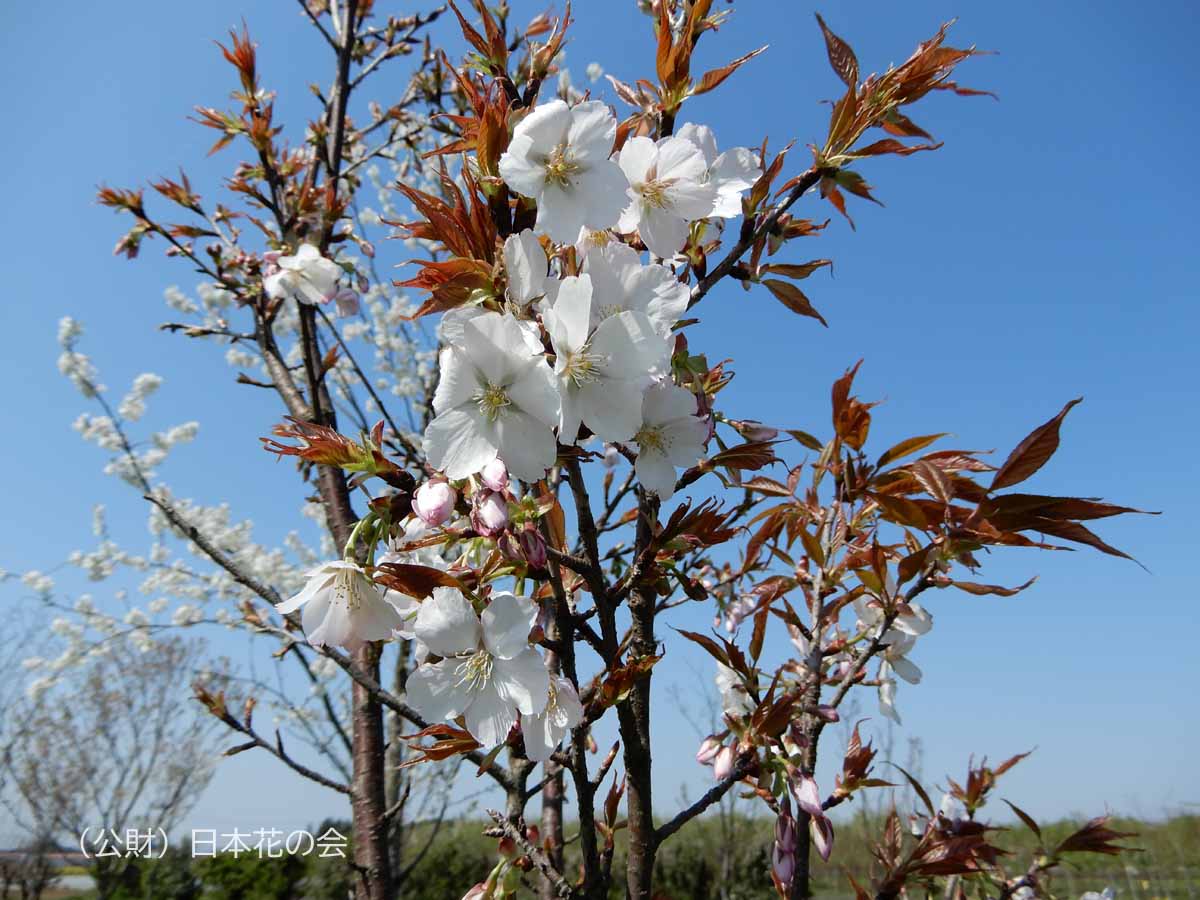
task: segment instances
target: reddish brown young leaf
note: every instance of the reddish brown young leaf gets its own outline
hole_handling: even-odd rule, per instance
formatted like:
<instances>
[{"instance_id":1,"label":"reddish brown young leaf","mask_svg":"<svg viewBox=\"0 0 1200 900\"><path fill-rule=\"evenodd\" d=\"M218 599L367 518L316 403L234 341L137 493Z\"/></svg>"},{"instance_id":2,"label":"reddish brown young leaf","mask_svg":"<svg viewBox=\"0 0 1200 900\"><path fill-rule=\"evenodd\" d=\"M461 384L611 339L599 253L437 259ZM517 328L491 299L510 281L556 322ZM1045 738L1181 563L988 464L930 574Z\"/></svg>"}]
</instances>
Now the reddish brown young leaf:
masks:
<instances>
[{"instance_id":1,"label":"reddish brown young leaf","mask_svg":"<svg viewBox=\"0 0 1200 900\"><path fill-rule=\"evenodd\" d=\"M948 582L948 584L966 592L977 596L996 595L1008 597L1013 596L1029 587L1037 580L1036 576L1024 583L1014 588L1008 588L1000 586L953 580Z\"/></svg>"},{"instance_id":2,"label":"reddish brown young leaf","mask_svg":"<svg viewBox=\"0 0 1200 900\"><path fill-rule=\"evenodd\" d=\"M882 468L889 463L923 449L946 435L946 433L935 434L912 437L901 441L884 452L876 463L876 468Z\"/></svg>"},{"instance_id":3,"label":"reddish brown young leaf","mask_svg":"<svg viewBox=\"0 0 1200 900\"><path fill-rule=\"evenodd\" d=\"M370 577L378 583L407 596L424 599L431 596L436 587L452 587L460 590L464 587L457 579L442 570L420 565L400 563L384 563L373 570Z\"/></svg>"},{"instance_id":4,"label":"reddish brown young leaf","mask_svg":"<svg viewBox=\"0 0 1200 900\"><path fill-rule=\"evenodd\" d=\"M828 323L824 318L813 306L805 294L793 284L777 279L763 279L762 284L768 288L774 296L790 310L801 315L817 319L823 325L828 327Z\"/></svg>"},{"instance_id":5,"label":"reddish brown young leaf","mask_svg":"<svg viewBox=\"0 0 1200 900\"><path fill-rule=\"evenodd\" d=\"M1083 401L1081 397L1067 403L1055 417L1037 428L1021 441L997 471L990 486L992 492L1024 481L1040 469L1050 458L1059 447L1059 432L1061 424L1067 413L1076 405Z\"/></svg>"},{"instance_id":6,"label":"reddish brown young leaf","mask_svg":"<svg viewBox=\"0 0 1200 900\"><path fill-rule=\"evenodd\" d=\"M816 18L825 38L828 56L831 66L846 86L852 90L856 88L858 83L859 68L857 59L849 44L832 32L827 26L820 14L816 14Z\"/></svg>"},{"instance_id":7,"label":"reddish brown young leaf","mask_svg":"<svg viewBox=\"0 0 1200 900\"><path fill-rule=\"evenodd\" d=\"M716 88L743 64L766 50L768 45L763 46L740 57L726 65L704 73L700 80L692 90L692 95L700 95L708 92Z\"/></svg>"}]
</instances>

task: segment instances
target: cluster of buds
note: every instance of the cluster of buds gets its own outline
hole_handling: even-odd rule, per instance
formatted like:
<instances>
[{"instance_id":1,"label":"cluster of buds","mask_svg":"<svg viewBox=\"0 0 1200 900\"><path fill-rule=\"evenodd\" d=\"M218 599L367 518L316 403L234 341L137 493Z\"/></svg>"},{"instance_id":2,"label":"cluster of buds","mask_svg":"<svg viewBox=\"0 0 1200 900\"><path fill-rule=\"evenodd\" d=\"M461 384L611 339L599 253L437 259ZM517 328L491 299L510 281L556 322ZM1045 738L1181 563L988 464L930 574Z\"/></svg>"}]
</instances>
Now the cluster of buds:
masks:
<instances>
[{"instance_id":1,"label":"cluster of buds","mask_svg":"<svg viewBox=\"0 0 1200 900\"><path fill-rule=\"evenodd\" d=\"M729 777L733 773L739 754L736 740L729 744L722 743L724 735L710 735L702 741L696 755L696 761L705 766L712 766L715 780L721 781Z\"/></svg>"},{"instance_id":2,"label":"cluster of buds","mask_svg":"<svg viewBox=\"0 0 1200 900\"><path fill-rule=\"evenodd\" d=\"M784 796L775 824L775 831L771 859L771 875L781 895L787 895L796 865L796 823L793 817L789 798Z\"/></svg>"}]
</instances>

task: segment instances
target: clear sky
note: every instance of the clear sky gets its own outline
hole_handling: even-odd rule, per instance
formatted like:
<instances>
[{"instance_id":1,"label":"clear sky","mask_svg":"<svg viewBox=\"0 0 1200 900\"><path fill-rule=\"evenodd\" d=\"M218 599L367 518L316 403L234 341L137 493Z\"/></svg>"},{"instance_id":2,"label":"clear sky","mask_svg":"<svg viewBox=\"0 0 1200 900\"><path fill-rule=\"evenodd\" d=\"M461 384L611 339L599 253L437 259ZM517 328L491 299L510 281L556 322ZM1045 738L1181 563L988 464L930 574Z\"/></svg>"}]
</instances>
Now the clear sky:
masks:
<instances>
[{"instance_id":1,"label":"clear sky","mask_svg":"<svg viewBox=\"0 0 1200 900\"><path fill-rule=\"evenodd\" d=\"M1193 161L1200 136L1193 100L1200 26L1189 3L1031 2L989 4L926 0L901 4L870 0L822 7L830 26L854 45L864 72L898 63L941 22L959 15L951 40L1000 51L962 66L961 82L995 91L1001 99L934 97L912 115L946 145L941 151L862 166L885 208L854 202L855 233L840 219L790 257L834 257L834 276L816 275L806 286L831 328L789 314L763 291L723 289L706 299L691 346L734 360L738 376L723 399L742 416L821 433L828 422L828 384L861 356L860 394L885 400L876 417L877 448L909 434L951 430L956 446L1006 450L1073 396L1087 396L1066 422L1062 451L1028 486L1042 492L1096 495L1165 514L1099 524L1102 535L1139 558L1148 570L1089 551L1059 554L1003 553L988 561L987 580L1015 583L1039 572L1036 586L1012 599L940 593L928 598L937 626L916 651L927 680L898 694L905 736L922 737L929 780L961 771L970 752L998 758L1036 746L1038 752L1008 777L1004 794L1039 816L1122 810L1153 815L1200 802L1197 768L1195 528L1188 516L1200 500L1196 479L1197 176ZM4 344L0 376L8 386L0 471L7 514L0 518L0 567L52 569L71 549L90 545L90 504L105 502L118 539L143 546L145 512L135 494L99 475L104 460L69 428L85 404L54 369L56 320L69 313L89 326L85 345L117 396L139 371L165 376L150 424L199 419L202 433L163 473L178 492L208 503L226 499L268 539L298 526L293 469L274 465L256 444L280 413L268 392L237 387L217 348L159 333L166 285L193 289L196 278L152 243L134 264L110 256L122 223L92 200L95 184L131 185L185 166L199 192L211 198L234 157L204 158L213 134L185 121L193 104L223 105L233 82L211 41L244 16L261 48L260 71L293 128L312 115L305 84L327 79L327 60L293 2L254 0L111 4L75 3L16 4L0 34L0 71L11 92L0 166ZM765 42L772 46L711 96L689 103L681 117L711 123L722 147L798 139L796 171L807 163L803 144L822 138L828 109L816 102L839 92L808 3L745 0L719 35L702 43L696 68L716 66ZM202 826L292 827L342 810L339 802L250 752L223 765L192 821ZM711 671L698 649L674 642L656 676L658 808L669 813L681 784L695 794L709 775L692 762L696 740L673 700L675 690L701 704ZM592 60L625 81L650 76L654 60L649 24L628 2L580 0L568 60L578 85ZM825 218L830 210L808 198L797 213ZM515 0L516 18L524 21L544 6ZM403 262L399 244L380 248L384 264ZM398 75L378 81L379 100L399 85ZM703 627L708 615L695 609L678 622ZM27 603L26 590L7 587L4 602ZM603 81L596 95L615 101Z\"/></svg>"}]
</instances>

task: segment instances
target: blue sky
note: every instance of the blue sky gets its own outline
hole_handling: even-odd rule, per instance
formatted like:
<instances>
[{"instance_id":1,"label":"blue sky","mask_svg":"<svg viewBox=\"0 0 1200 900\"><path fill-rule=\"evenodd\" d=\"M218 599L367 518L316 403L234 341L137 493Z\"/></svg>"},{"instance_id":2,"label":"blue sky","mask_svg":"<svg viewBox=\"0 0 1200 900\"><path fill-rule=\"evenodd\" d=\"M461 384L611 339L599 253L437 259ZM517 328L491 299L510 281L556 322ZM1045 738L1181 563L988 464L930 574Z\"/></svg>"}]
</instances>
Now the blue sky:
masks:
<instances>
[{"instance_id":1,"label":"blue sky","mask_svg":"<svg viewBox=\"0 0 1200 900\"><path fill-rule=\"evenodd\" d=\"M987 580L1016 583L1037 572L1037 585L1011 600L942 593L928 600L938 624L915 656L927 679L898 695L907 734L923 737L929 780L961 771L970 752L997 758L1037 746L1035 756L1008 776L1005 794L1037 815L1094 814L1107 807L1148 815L1200 802L1200 780L1189 751L1197 739L1195 533L1186 517L1199 501L1194 464L1199 180L1191 164L1200 128L1183 98L1197 79L1197 21L1188 3L1156 3L1151 17L1105 2L979 4L873 1L820 7L831 27L854 45L864 72L899 62L940 23L959 14L951 39L999 51L964 65L960 81L1001 99L931 97L912 116L947 145L938 152L862 166L884 208L854 202L855 233L841 220L787 258L833 257L835 266L805 285L831 328L791 315L766 294L726 287L707 298L691 346L734 361L738 376L725 396L737 415L820 432L828 420L828 384L861 356L860 395L882 399L872 440L881 449L905 435L950 430L956 446L1006 450L1073 396L1087 396L1066 422L1062 451L1028 486L1042 492L1102 496L1165 514L1102 523L1102 535L1139 558L1149 570L1095 553L998 555L988 562ZM293 128L313 114L305 84L327 79L326 57L293 4L218 0L200 5L129 1L117 17L105 4L18 5L0 37L0 72L13 87L8 138L2 145L4 332L0 377L10 385L0 467L8 514L0 520L0 567L51 569L70 549L90 545L90 506L106 502L115 533L135 547L144 541L144 511L135 495L99 475L104 460L69 429L84 403L54 370L56 321L70 313L89 327L85 346L117 395L142 370L165 376L150 424L199 419L202 435L163 472L179 492L209 503L227 498L269 538L296 527L294 474L256 449L280 411L267 393L235 386L217 348L159 333L166 285L193 289L196 278L152 244L135 264L111 257L121 222L91 201L96 183L131 185L184 167L208 198L235 158L204 158L213 135L185 120L193 104L222 105L233 83L211 42L244 16L260 46L260 71ZM772 45L714 94L689 103L681 118L711 123L722 147L798 139L796 171L807 163L805 144L822 138L835 81L808 3L743 2L719 34L702 42L696 69L718 65L763 43ZM202 826L295 826L340 808L338 802L251 753L224 764L192 820ZM653 48L647 20L627 4L583 0L567 58L578 85L592 60L624 81L651 75ZM668 689L700 697L695 672L709 673L699 651L674 643L657 675L659 810L670 812L681 784L695 794L707 775L690 761L696 744ZM824 219L830 210L807 198L796 212ZM678 620L681 627L703 626L708 615L695 609ZM376 83L380 100L399 87L398 73ZM538 3L513 2L520 21L542 10ZM397 244L380 249L384 264L404 262ZM27 602L21 588L4 588L4 602Z\"/></svg>"}]
</instances>

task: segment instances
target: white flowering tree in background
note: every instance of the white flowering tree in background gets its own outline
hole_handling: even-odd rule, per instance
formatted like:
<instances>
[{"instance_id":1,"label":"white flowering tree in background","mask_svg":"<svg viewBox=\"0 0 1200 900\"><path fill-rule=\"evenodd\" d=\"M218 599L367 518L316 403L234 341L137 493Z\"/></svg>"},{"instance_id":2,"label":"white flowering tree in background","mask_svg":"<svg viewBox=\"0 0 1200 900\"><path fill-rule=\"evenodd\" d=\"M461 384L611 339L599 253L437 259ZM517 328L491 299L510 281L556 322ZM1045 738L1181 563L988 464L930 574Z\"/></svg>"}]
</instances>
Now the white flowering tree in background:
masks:
<instances>
[{"instance_id":1,"label":"white flowering tree in background","mask_svg":"<svg viewBox=\"0 0 1200 900\"><path fill-rule=\"evenodd\" d=\"M155 846L180 823L212 778L221 733L204 710L180 704L178 686L182 677L215 687L223 684L224 662L209 658L202 643L175 635L158 640L116 640L90 645L79 665L68 667L53 685L41 685L27 698L15 698L6 708L7 725L0 749L0 805L14 823L34 839L69 847L87 845L94 856L92 872L100 898L112 896L130 862L129 858L101 852L114 840L111 829L154 835ZM72 625L62 622L58 630L73 633Z\"/></svg>"},{"instance_id":2,"label":"white flowering tree in background","mask_svg":"<svg viewBox=\"0 0 1200 900\"><path fill-rule=\"evenodd\" d=\"M234 34L224 54L240 78L232 111L198 107L199 121L241 152L225 202L204 201L185 176L150 185L176 212L154 212L141 190L102 188L99 200L134 220L117 251L131 257L153 239L202 275L197 301L173 291L167 301L187 318L165 328L224 345L241 383L275 392L286 420L263 441L270 452L295 458L327 537L319 547L260 548L228 509L177 498L155 474L171 447L195 433L188 424L137 442L129 432L158 380L145 375L113 410L71 322L64 322L62 371L103 408L77 428L114 457L110 469L147 498L157 539L149 556L132 556L107 543L75 560L99 579L124 566L145 573L142 589L187 603L115 616L85 602L76 609L88 629L153 636L160 626L227 625L267 642L290 674L274 683L247 675L228 691L197 681L195 695L237 738L230 752L261 751L347 798L352 811L357 896L382 900L403 891L405 823L417 802L445 803L443 774L464 761L505 791L505 808L491 811L499 857L466 896L508 897L528 886L545 896L604 898L619 884L630 898L651 898L657 849L739 786L773 818L771 877L782 897L810 896L812 858L834 852L830 809L886 782L872 770L874 751L852 730L838 783L820 788L814 778L821 734L853 691L875 690L882 715L896 717L897 685L919 682L918 640L932 628L931 592L1015 593L973 580L982 548L1078 542L1121 556L1081 523L1134 510L1094 500L1011 491L1050 459L1070 403L995 465L971 451L931 448L937 434L867 453L872 405L853 396L854 367L834 382L827 425L798 430L817 410L780 410L773 426L746 420L723 403L732 368L721 347L692 347L688 331L726 282L769 294L801 316L824 321L798 283L830 262L797 258L793 240L818 237L826 225L792 211L825 200L847 219L846 194L874 200L858 166L872 157L937 149L907 109L934 89L971 95L951 75L974 51L946 46L944 26L901 65L863 78L853 51L818 18L833 69L844 84L825 135L801 162L789 146L723 147L704 124L676 124L691 97L715 91L761 49L708 72L692 72L692 50L731 14L706 0L642 3L657 40L656 56L627 82L610 77L624 112L578 93L563 76L549 96L571 17L540 15L519 29L507 4L451 7L470 51L458 62L421 34L442 10L400 17L367 0L299 4L329 50L334 73L304 134L278 124L248 33ZM912 778L921 807L906 826L893 811L876 848L876 871L856 875L856 894L888 898L917 889L1026 898L1048 892L1050 873L1070 851L1117 852L1116 835L1099 819L1020 866L1002 856L978 810L1011 761L973 767L938 810ZM663 653L712 657L724 720L696 757L713 768L716 784L690 806L655 817L651 681ZM309 742L321 764L308 765L253 722L255 703L272 702L290 736ZM404 92L365 103L363 82L400 58L415 64ZM707 604L725 627L713 635L672 629L672 610L685 604ZM392 285L375 267L378 237L416 270ZM593 729L613 717L620 742L596 761ZM34 572L25 580L54 604L53 588Z\"/></svg>"}]
</instances>

